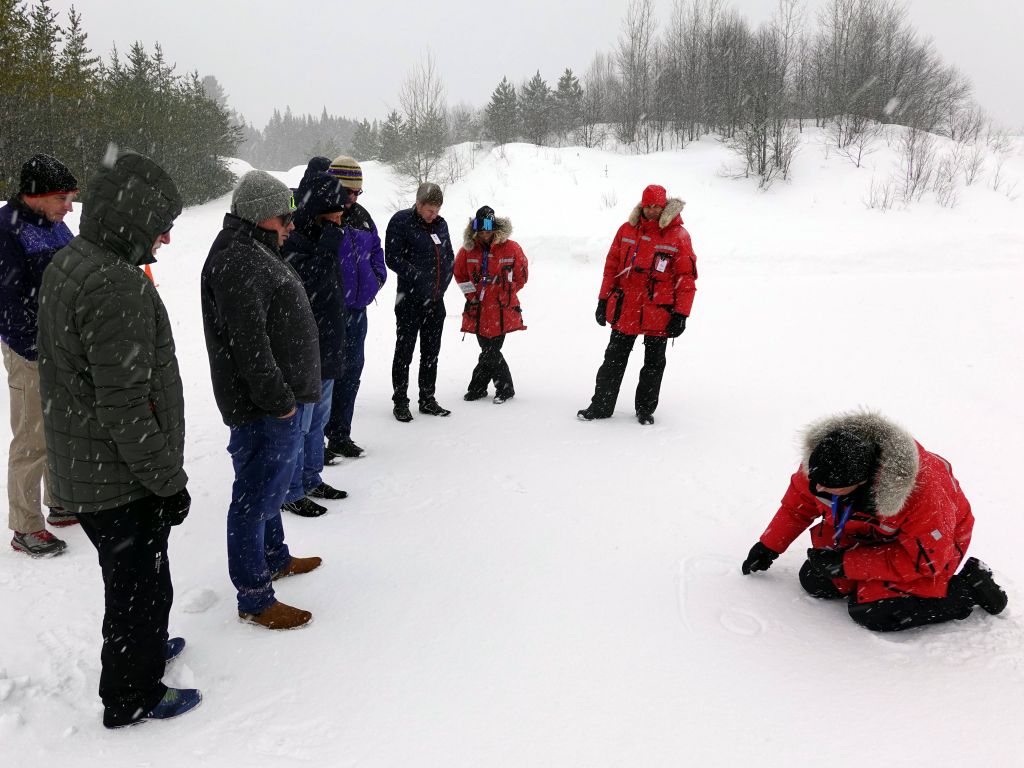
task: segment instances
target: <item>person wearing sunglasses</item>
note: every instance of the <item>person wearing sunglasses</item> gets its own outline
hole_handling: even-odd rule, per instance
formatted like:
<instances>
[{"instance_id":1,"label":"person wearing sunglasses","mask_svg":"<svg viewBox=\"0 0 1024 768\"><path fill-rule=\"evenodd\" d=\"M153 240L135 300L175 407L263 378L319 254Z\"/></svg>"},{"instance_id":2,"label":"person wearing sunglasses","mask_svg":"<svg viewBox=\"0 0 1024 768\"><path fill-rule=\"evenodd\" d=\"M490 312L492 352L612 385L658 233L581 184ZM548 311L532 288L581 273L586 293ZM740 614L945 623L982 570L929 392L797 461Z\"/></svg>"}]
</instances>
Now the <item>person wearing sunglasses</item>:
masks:
<instances>
[{"instance_id":1,"label":"person wearing sunglasses","mask_svg":"<svg viewBox=\"0 0 1024 768\"><path fill-rule=\"evenodd\" d=\"M291 220L295 206L292 190L267 172L254 170L244 175L233 193L231 208L205 262L201 277L202 310L215 399L230 433L228 448L235 472L227 521L229 574L237 592L238 616L243 620L272 630L291 629L308 624L312 614L277 601L271 581L312 571L322 563L320 557L293 557L286 543L280 510L295 469L301 435L301 406L321 401L321 374L318 329L306 292L295 270L282 260L280 247L294 227Z\"/></svg>"},{"instance_id":2,"label":"person wearing sunglasses","mask_svg":"<svg viewBox=\"0 0 1024 768\"><path fill-rule=\"evenodd\" d=\"M476 335L481 351L463 400L472 401L486 397L491 381L495 386L494 404L502 404L515 396L515 390L510 370L502 351L506 334L525 329L518 293L526 284L528 277L528 261L519 244L510 239L512 228L510 219L496 217L492 207L482 206L468 223L464 235L464 242L455 259L454 276L466 299L462 322L462 331Z\"/></svg>"},{"instance_id":3,"label":"person wearing sunglasses","mask_svg":"<svg viewBox=\"0 0 1024 768\"><path fill-rule=\"evenodd\" d=\"M792 477L779 509L740 567L744 575L767 569L808 528L811 546L797 577L801 585L813 598L847 600L849 616L858 624L873 631L895 631L969 617L975 605L992 614L999 614L1007 605L1007 596L995 581L991 570L975 557L965 558L975 522L971 507L947 460L924 449L904 428L876 412L864 410L824 417L802 430L802 464Z\"/></svg>"}]
</instances>

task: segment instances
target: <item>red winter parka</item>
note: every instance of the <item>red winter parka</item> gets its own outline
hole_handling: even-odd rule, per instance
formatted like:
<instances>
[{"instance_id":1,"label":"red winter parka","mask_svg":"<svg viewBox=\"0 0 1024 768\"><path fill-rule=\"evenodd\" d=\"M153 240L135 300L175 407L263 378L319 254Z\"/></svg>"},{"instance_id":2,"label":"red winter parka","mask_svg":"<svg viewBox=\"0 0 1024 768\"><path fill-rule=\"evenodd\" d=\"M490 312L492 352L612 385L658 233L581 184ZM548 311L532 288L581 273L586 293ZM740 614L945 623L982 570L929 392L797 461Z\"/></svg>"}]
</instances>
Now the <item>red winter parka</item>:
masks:
<instances>
[{"instance_id":1,"label":"red winter parka","mask_svg":"<svg viewBox=\"0 0 1024 768\"><path fill-rule=\"evenodd\" d=\"M696 258L689 235L679 215L684 205L683 200L668 198L660 219L654 222L643 219L641 205L636 207L627 221L619 229L607 255L599 299L607 301L606 318L616 330L628 335L665 336L666 326L672 313L690 314L696 288L697 273Z\"/></svg>"},{"instance_id":2,"label":"red winter parka","mask_svg":"<svg viewBox=\"0 0 1024 768\"><path fill-rule=\"evenodd\" d=\"M485 251L481 243L475 240L471 224L465 229L463 246L457 253L454 266L454 276L467 300L463 314L462 331L490 338L525 329L518 293L528 281L528 261L520 246L510 238L512 226L509 218L495 218L495 232L489 250Z\"/></svg>"},{"instance_id":3,"label":"red winter parka","mask_svg":"<svg viewBox=\"0 0 1024 768\"><path fill-rule=\"evenodd\" d=\"M844 550L843 567L846 578L833 581L844 595L855 591L858 604L900 596L945 597L949 580L964 557L971 538L974 520L969 502L962 491L948 462L917 444L903 429L873 412L834 416L812 425L804 434L804 461L793 477L778 511L759 541L780 554L809 526L813 548L835 547L835 522L831 498L812 495L806 470L811 452L827 433L836 428L848 429L879 446L879 466L870 487L868 511L853 507L837 546Z\"/></svg>"}]
</instances>

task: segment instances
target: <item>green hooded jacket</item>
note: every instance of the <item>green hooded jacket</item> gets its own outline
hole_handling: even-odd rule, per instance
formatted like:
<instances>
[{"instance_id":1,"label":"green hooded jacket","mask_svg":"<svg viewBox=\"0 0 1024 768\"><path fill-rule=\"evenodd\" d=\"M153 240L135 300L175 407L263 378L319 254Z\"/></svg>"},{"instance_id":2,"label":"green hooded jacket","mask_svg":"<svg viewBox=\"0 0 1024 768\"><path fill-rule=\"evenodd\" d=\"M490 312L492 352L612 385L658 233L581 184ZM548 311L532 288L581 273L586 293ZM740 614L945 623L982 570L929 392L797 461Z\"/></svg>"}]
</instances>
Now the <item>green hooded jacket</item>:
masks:
<instances>
[{"instance_id":1,"label":"green hooded jacket","mask_svg":"<svg viewBox=\"0 0 1024 768\"><path fill-rule=\"evenodd\" d=\"M39 369L51 492L62 506L73 512L94 512L118 507L151 495L169 497L187 486L183 463L185 434L183 394L170 323L161 298L138 265L152 261L152 246L161 233L168 231L183 208L174 181L148 157L126 151L92 180L83 202L79 236L57 254L42 276L39 319Z\"/></svg>"}]
</instances>

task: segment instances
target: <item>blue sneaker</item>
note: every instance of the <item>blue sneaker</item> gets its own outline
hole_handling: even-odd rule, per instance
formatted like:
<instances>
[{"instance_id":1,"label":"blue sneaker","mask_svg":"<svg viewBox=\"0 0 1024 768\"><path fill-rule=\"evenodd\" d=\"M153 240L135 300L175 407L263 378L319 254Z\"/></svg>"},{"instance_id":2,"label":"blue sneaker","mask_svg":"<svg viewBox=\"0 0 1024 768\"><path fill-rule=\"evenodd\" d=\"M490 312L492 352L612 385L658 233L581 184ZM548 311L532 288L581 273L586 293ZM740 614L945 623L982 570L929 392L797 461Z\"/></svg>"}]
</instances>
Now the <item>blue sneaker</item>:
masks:
<instances>
[{"instance_id":1,"label":"blue sneaker","mask_svg":"<svg viewBox=\"0 0 1024 768\"><path fill-rule=\"evenodd\" d=\"M183 651L186 645L185 639L180 637L174 637L168 639L166 642L165 661L168 662L178 657Z\"/></svg>"},{"instance_id":2,"label":"blue sneaker","mask_svg":"<svg viewBox=\"0 0 1024 768\"><path fill-rule=\"evenodd\" d=\"M171 719L186 713L198 707L202 700L202 693L196 689L182 689L168 688L163 698L150 712L142 716L141 720L162 720Z\"/></svg>"}]
</instances>

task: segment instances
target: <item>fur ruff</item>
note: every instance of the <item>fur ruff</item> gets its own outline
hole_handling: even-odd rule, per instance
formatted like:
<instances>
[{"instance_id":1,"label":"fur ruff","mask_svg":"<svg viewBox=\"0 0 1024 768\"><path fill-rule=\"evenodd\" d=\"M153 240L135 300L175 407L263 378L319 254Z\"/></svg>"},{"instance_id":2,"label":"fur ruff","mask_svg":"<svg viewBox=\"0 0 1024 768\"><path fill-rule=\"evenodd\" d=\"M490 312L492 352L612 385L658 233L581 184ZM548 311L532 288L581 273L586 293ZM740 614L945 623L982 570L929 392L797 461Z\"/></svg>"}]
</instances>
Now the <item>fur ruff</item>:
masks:
<instances>
[{"instance_id":1,"label":"fur ruff","mask_svg":"<svg viewBox=\"0 0 1024 768\"><path fill-rule=\"evenodd\" d=\"M494 237L492 240L492 245L497 245L505 242L510 239L512 232L512 224L510 218L502 217L495 217L495 224ZM472 227L473 219L470 219L464 232L464 248L468 251L473 249L476 244Z\"/></svg>"},{"instance_id":2,"label":"fur ruff","mask_svg":"<svg viewBox=\"0 0 1024 768\"><path fill-rule=\"evenodd\" d=\"M828 432L837 429L845 429L879 446L879 465L872 483L871 492L878 517L892 517L899 513L915 488L920 467L918 448L914 438L903 428L874 411L861 410L843 413L823 418L807 426L801 434L802 448L802 469L806 474L811 453Z\"/></svg>"},{"instance_id":3,"label":"fur ruff","mask_svg":"<svg viewBox=\"0 0 1024 768\"><path fill-rule=\"evenodd\" d=\"M685 205L685 201L678 198L668 198L662 214L659 220L659 228L663 230L678 216L680 215ZM638 203L629 216L629 223L634 227L638 226L642 216L642 206Z\"/></svg>"}]
</instances>

